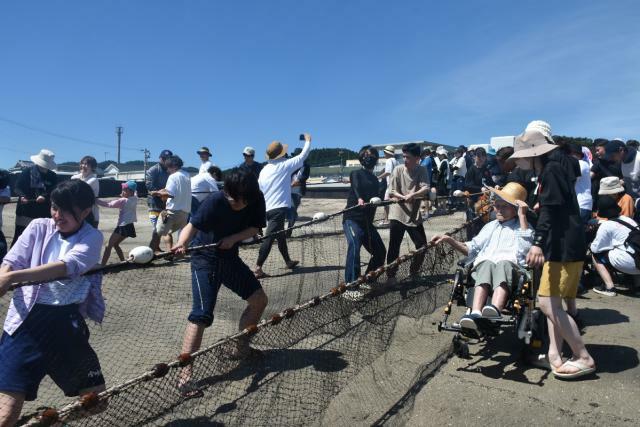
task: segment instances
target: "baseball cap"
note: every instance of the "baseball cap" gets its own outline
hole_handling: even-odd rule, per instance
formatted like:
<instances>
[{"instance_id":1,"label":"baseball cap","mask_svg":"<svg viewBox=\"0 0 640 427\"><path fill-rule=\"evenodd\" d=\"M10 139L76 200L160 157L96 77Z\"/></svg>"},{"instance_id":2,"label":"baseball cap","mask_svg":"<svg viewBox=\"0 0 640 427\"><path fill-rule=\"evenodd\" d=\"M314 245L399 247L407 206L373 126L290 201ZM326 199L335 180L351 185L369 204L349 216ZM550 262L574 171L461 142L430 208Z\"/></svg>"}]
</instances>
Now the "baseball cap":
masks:
<instances>
[{"instance_id":1,"label":"baseball cap","mask_svg":"<svg viewBox=\"0 0 640 427\"><path fill-rule=\"evenodd\" d=\"M122 189L128 189L135 192L137 189L137 184L136 182L132 180L128 180L128 181L121 184Z\"/></svg>"},{"instance_id":2,"label":"baseball cap","mask_svg":"<svg viewBox=\"0 0 640 427\"><path fill-rule=\"evenodd\" d=\"M165 149L166 150L162 150L159 157L164 159L172 156L173 155L172 151Z\"/></svg>"},{"instance_id":3,"label":"baseball cap","mask_svg":"<svg viewBox=\"0 0 640 427\"><path fill-rule=\"evenodd\" d=\"M625 145L622 141L618 140L612 140L607 143L605 147L605 151L608 155L609 154L615 153L625 148Z\"/></svg>"},{"instance_id":4,"label":"baseball cap","mask_svg":"<svg viewBox=\"0 0 640 427\"><path fill-rule=\"evenodd\" d=\"M250 146L246 146L243 150L243 154L249 156L254 156L255 154L255 150L254 148Z\"/></svg>"}]
</instances>

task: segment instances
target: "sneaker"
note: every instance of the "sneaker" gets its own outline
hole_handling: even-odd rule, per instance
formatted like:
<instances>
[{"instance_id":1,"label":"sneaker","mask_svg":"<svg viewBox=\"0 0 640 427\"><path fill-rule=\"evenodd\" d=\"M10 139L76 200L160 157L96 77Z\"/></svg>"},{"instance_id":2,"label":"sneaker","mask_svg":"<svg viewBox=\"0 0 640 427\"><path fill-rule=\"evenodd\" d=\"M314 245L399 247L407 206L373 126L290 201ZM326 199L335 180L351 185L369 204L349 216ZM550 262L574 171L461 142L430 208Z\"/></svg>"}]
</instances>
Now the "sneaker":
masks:
<instances>
[{"instance_id":1,"label":"sneaker","mask_svg":"<svg viewBox=\"0 0 640 427\"><path fill-rule=\"evenodd\" d=\"M364 294L362 291L358 290L346 290L342 295L342 297L348 300L358 302L356 301L360 301L364 298Z\"/></svg>"},{"instance_id":2,"label":"sneaker","mask_svg":"<svg viewBox=\"0 0 640 427\"><path fill-rule=\"evenodd\" d=\"M491 304L489 304L482 308L482 317L490 319L498 319L502 318L501 314L497 307Z\"/></svg>"},{"instance_id":3,"label":"sneaker","mask_svg":"<svg viewBox=\"0 0 640 427\"><path fill-rule=\"evenodd\" d=\"M478 327L476 323L476 320L481 318L481 315L480 315L476 313L472 313L462 317L459 322L460 327L465 329L478 330Z\"/></svg>"},{"instance_id":4,"label":"sneaker","mask_svg":"<svg viewBox=\"0 0 640 427\"><path fill-rule=\"evenodd\" d=\"M604 287L606 286L601 285L593 288L593 291L601 295L608 296L612 297L617 295L615 288L616 287L608 288Z\"/></svg>"}]
</instances>

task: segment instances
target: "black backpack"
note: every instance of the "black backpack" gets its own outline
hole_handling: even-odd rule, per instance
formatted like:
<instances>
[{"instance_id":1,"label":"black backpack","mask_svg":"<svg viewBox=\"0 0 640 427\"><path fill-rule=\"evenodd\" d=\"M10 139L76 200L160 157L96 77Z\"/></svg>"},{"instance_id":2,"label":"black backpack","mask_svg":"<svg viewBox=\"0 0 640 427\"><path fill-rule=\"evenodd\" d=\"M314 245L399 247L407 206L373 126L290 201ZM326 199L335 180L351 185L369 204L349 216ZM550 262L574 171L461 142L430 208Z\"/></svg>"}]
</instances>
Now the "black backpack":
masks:
<instances>
[{"instance_id":1,"label":"black backpack","mask_svg":"<svg viewBox=\"0 0 640 427\"><path fill-rule=\"evenodd\" d=\"M618 218L616 218L611 220L619 223L630 229L630 232L625 241L625 245L633 249L634 253L631 254L635 262L636 268L640 269L640 227L635 227L628 223Z\"/></svg>"}]
</instances>

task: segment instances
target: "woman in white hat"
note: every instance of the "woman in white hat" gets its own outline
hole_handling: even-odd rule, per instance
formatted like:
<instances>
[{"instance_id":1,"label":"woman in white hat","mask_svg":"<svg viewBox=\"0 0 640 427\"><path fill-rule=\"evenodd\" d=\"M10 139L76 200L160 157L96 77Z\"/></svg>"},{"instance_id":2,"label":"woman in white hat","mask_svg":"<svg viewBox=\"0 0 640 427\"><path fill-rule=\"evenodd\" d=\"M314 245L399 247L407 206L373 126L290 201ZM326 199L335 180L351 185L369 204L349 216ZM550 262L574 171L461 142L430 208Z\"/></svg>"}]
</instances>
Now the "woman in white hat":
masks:
<instances>
[{"instance_id":1,"label":"woman in white hat","mask_svg":"<svg viewBox=\"0 0 640 427\"><path fill-rule=\"evenodd\" d=\"M585 233L580 216L580 211L574 187L576 177L574 169L566 166L570 164L556 144L551 144L541 132L532 129L515 138L513 157L520 168L532 170L538 177L537 200L539 204L539 214L532 246L527 255L526 261L529 266L535 268L542 267L538 296L540 307L547 318L549 337L548 361L555 376L564 379L572 379L595 373L595 362L587 350L575 322L563 308L563 298L575 312L575 300L586 251ZM565 362L562 358L562 347L565 340L571 348L573 357Z\"/></svg>"},{"instance_id":2,"label":"woman in white hat","mask_svg":"<svg viewBox=\"0 0 640 427\"><path fill-rule=\"evenodd\" d=\"M50 199L51 192L57 184L57 174L52 170L56 169L56 164L54 160L55 154L49 150L43 148L38 154L30 157L33 165L23 169L16 181L16 187L15 192L19 198L16 208L16 218L15 229L12 246L17 240L29 223L36 218L51 218L50 210L51 206Z\"/></svg>"}]
</instances>

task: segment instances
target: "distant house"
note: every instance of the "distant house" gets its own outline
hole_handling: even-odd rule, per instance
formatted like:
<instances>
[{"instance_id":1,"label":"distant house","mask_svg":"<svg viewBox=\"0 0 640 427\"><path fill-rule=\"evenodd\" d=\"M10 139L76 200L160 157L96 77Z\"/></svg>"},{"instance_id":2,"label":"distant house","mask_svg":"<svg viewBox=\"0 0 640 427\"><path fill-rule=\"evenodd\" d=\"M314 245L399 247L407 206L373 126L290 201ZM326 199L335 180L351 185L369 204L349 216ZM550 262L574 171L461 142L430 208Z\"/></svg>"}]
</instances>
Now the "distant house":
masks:
<instances>
[{"instance_id":1,"label":"distant house","mask_svg":"<svg viewBox=\"0 0 640 427\"><path fill-rule=\"evenodd\" d=\"M145 172L144 168L137 164L121 164L118 167L115 163L111 163L106 167L104 169L103 178L108 179L112 179L120 181L134 180L135 181L145 181ZM191 167L185 167L184 170L188 172L192 177L198 173L198 169ZM149 163L148 168L152 167L156 163Z\"/></svg>"},{"instance_id":2,"label":"distant house","mask_svg":"<svg viewBox=\"0 0 640 427\"><path fill-rule=\"evenodd\" d=\"M134 164L133 165L127 164L121 164L118 167L115 163L111 163L106 167L104 169L103 178L108 179L112 179L120 181L134 180L135 181L144 181L145 177L145 170L138 165Z\"/></svg>"}]
</instances>

